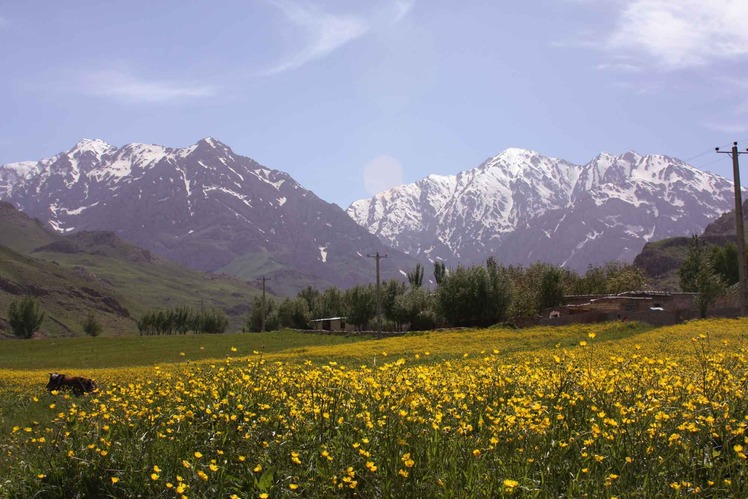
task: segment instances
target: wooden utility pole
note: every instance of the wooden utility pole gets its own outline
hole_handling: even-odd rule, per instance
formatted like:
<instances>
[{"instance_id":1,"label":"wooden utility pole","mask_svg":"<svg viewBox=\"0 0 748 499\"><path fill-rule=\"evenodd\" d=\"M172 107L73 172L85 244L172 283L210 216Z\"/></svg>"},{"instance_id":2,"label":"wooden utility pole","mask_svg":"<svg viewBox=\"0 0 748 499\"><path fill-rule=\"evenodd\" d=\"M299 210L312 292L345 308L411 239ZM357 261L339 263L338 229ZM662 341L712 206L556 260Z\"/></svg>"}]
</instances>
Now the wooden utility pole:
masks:
<instances>
[{"instance_id":1,"label":"wooden utility pole","mask_svg":"<svg viewBox=\"0 0 748 499\"><path fill-rule=\"evenodd\" d=\"M734 142L731 151L720 151L719 147L715 148L717 153L729 154L732 158L733 164L735 203L736 230L740 289L740 301L741 315L744 316L748 315L748 269L746 259L745 237L742 204L742 198L739 169L739 155L747 152L739 152L737 146L737 142Z\"/></svg>"},{"instance_id":2,"label":"wooden utility pole","mask_svg":"<svg viewBox=\"0 0 748 499\"><path fill-rule=\"evenodd\" d=\"M261 332L265 332L266 314L266 281L272 280L263 276L260 280L261 280L262 284L262 300L261 323Z\"/></svg>"},{"instance_id":3,"label":"wooden utility pole","mask_svg":"<svg viewBox=\"0 0 748 499\"><path fill-rule=\"evenodd\" d=\"M377 332L379 337L381 337L381 295L380 272L380 259L387 258L387 255L381 255L377 251L375 255L366 255L370 258L375 258L376 262L376 294L377 316Z\"/></svg>"}]
</instances>

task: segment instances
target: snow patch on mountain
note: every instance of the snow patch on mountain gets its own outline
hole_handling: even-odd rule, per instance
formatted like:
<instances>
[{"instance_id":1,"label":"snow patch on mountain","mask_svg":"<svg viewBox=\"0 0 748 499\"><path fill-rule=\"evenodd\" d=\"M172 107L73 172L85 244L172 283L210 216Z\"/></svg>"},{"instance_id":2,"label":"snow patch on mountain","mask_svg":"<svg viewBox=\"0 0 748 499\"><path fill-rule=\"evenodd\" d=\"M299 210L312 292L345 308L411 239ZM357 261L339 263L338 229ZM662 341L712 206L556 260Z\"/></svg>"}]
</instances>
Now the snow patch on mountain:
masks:
<instances>
[{"instance_id":1,"label":"snow patch on mountain","mask_svg":"<svg viewBox=\"0 0 748 499\"><path fill-rule=\"evenodd\" d=\"M356 224L338 206L324 202L285 173L264 167L251 159L234 153L229 147L210 136L188 147L174 148L151 144L134 143L116 147L99 140L83 139L69 150L39 161L0 165L0 198L11 202L29 215L48 223L58 231L110 230L127 240L196 270L230 272L246 280L258 272L278 272L273 286L289 280L302 287L310 283L345 287L370 282L374 271L372 262L357 255L388 251L378 239ZM402 253L392 250L382 275L393 278L399 269L412 268L416 261ZM263 264L266 258L272 265Z\"/></svg>"},{"instance_id":2,"label":"snow patch on mountain","mask_svg":"<svg viewBox=\"0 0 748 499\"><path fill-rule=\"evenodd\" d=\"M561 159L548 157L531 150L512 148L484 161L479 167L450 176L429 176L414 183L397 187L351 204L347 211L354 220L384 242L414 255L428 254L430 258L439 257L450 263L479 263L492 254L505 263L528 264L542 260L583 270L590 263L632 258L647 240L700 231L709 221L731 207L732 183L717 175L700 171L679 160L660 155L644 155L631 151L617 156L602 152L586 165L576 165Z\"/></svg>"}]
</instances>

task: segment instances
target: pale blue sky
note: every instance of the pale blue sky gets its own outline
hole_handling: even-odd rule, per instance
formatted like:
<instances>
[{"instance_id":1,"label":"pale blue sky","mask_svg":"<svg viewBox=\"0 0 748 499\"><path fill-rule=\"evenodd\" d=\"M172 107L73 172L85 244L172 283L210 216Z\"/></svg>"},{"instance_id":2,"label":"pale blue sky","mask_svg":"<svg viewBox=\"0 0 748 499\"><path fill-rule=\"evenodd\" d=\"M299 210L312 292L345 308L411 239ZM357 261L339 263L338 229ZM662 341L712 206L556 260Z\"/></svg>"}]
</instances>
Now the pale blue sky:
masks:
<instances>
[{"instance_id":1,"label":"pale blue sky","mask_svg":"<svg viewBox=\"0 0 748 499\"><path fill-rule=\"evenodd\" d=\"M154 2L37 2L6 0L0 3L0 163L39 159L70 148L81 138L100 138L116 146L138 141L182 148L210 135L269 167L285 171L325 200L345 206L395 182L411 182L431 173L452 174L471 168L508 147L522 147L583 164L602 151L618 154L630 150L671 155L731 178L729 157L707 152L736 140L748 148L748 3L744 0L533 0L521 1L365 0L256 0L213 2L162 1Z\"/></svg>"}]
</instances>

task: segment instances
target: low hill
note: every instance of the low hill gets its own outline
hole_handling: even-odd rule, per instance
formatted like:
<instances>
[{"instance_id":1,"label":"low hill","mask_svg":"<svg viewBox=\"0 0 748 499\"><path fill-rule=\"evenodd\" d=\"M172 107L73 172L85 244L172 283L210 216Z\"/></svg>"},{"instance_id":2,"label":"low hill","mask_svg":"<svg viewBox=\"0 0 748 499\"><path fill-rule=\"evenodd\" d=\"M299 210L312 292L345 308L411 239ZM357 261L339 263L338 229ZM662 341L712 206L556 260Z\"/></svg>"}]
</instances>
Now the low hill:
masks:
<instances>
[{"instance_id":1,"label":"low hill","mask_svg":"<svg viewBox=\"0 0 748 499\"><path fill-rule=\"evenodd\" d=\"M26 295L31 295L37 298L46 315L41 331L42 335L55 336L72 336L82 334L81 322L90 311L94 311L97 319L106 331L131 332L136 330L134 321L127 307L122 304L122 294L110 284L88 278L86 271L79 267L72 268L23 255L4 246L0 246L0 336L10 336L7 318L7 310L11 302Z\"/></svg>"},{"instance_id":2,"label":"low hill","mask_svg":"<svg viewBox=\"0 0 748 499\"><path fill-rule=\"evenodd\" d=\"M112 232L82 232L67 236L60 236L46 229L43 225L4 203L0 208L0 238L14 247L0 246L0 336L10 336L7 321L8 305L12 300L27 294L37 297L47 315L40 333L52 336L82 335L81 323L90 309L94 311L106 335L137 334L136 320L149 309L188 306L196 308L216 307L224 310L230 317L229 331L240 330L249 307L248 303L259 290L248 282L224 275L210 275L187 269L124 241Z\"/></svg>"}]
</instances>

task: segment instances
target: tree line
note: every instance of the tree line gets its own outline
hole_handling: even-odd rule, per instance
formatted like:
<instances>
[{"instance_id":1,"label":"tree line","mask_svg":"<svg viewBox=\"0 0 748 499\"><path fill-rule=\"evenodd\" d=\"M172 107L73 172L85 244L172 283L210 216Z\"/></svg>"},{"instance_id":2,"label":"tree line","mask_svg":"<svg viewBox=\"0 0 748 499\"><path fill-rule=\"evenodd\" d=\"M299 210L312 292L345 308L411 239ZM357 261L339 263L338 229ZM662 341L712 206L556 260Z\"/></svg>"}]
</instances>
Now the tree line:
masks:
<instances>
[{"instance_id":1,"label":"tree line","mask_svg":"<svg viewBox=\"0 0 748 499\"><path fill-rule=\"evenodd\" d=\"M448 269L442 261L434 262L432 288L424 287L425 268L418 263L413 271L407 273L407 283L393 279L381 284L381 305L383 325L386 329L400 331L407 325L410 330L427 330L439 326L451 327L470 326L483 327L501 323L511 323L523 319L537 316L543 309L561 304L564 296L571 294L606 294L647 288L646 276L640 268L620 262L612 262L597 266L590 266L584 274L545 263L538 263L528 266L502 266L492 256L482 265L464 266ZM344 316L347 322L360 330L371 329L376 319L376 287L370 284L355 286L344 291L334 287L321 291L310 286L299 292L296 297L279 300L257 297L252 302L249 316L244 329L248 331L260 331L265 318L265 330L271 330L286 327L303 329L308 327L311 320Z\"/></svg>"},{"instance_id":2,"label":"tree line","mask_svg":"<svg viewBox=\"0 0 748 499\"><path fill-rule=\"evenodd\" d=\"M427 330L439 326L488 326L501 323L511 324L524 319L537 317L544 309L560 305L565 295L611 294L648 288L647 279L642 269L630 264L614 262L589 267L583 274L546 263L536 263L529 266L502 266L491 256L483 265L465 266L448 269L443 261L433 263L431 287L424 287L425 268L419 263L407 276L407 283L393 279L381 284L381 304L383 327L389 330ZM333 287L321 291L309 285L292 298L280 299L254 297L243 331L259 331L263 328L273 330L284 327L300 329L308 328L311 320L344 316L347 322L360 330L370 329L377 314L375 285L358 285L346 290ZM678 272L679 283L682 291L695 293L695 304L700 316L705 317L709 307L713 306L718 298L738 283L738 258L736 245L709 246L693 235L686 256ZM161 335L184 334L190 332L215 334L225 332L229 322L225 312L219 309L199 310L183 306L170 309L150 310L136 323L141 335ZM13 334L20 338L30 338L40 328L45 316L36 298L26 296L10 303L8 310L8 323ZM103 329L92 311L81 324L82 331L89 336L99 336Z\"/></svg>"},{"instance_id":3,"label":"tree line","mask_svg":"<svg viewBox=\"0 0 748 499\"><path fill-rule=\"evenodd\" d=\"M162 335L185 334L189 332L213 334L224 333L230 321L223 310L217 309L199 310L183 306L170 309L151 310L142 316L137 325L141 335Z\"/></svg>"}]
</instances>

